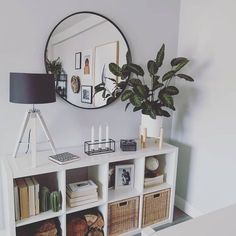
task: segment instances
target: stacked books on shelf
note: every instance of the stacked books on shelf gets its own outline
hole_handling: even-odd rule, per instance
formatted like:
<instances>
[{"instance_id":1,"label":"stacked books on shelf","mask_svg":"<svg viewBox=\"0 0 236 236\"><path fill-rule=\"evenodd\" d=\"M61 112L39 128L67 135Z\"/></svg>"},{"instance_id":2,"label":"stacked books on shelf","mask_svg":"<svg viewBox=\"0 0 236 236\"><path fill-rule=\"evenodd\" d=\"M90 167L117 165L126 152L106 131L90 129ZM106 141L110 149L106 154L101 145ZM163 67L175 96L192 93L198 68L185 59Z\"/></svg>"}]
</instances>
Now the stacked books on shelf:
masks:
<instances>
[{"instance_id":1,"label":"stacked books on shelf","mask_svg":"<svg viewBox=\"0 0 236 236\"><path fill-rule=\"evenodd\" d=\"M98 201L98 194L97 190L98 188L96 184L91 180L86 180L88 181L83 181L79 182L71 183L66 186L67 199L67 203L69 207L75 207L90 203Z\"/></svg>"},{"instance_id":2,"label":"stacked books on shelf","mask_svg":"<svg viewBox=\"0 0 236 236\"><path fill-rule=\"evenodd\" d=\"M151 187L162 184L164 181L164 175L162 174L160 174L154 177L145 177L144 182L144 187Z\"/></svg>"},{"instance_id":3,"label":"stacked books on shelf","mask_svg":"<svg viewBox=\"0 0 236 236\"><path fill-rule=\"evenodd\" d=\"M15 215L15 219L16 221L31 217L36 215L39 214L39 184L35 178L33 177L28 177L26 178L15 179L14 182L14 195Z\"/></svg>"}]
</instances>

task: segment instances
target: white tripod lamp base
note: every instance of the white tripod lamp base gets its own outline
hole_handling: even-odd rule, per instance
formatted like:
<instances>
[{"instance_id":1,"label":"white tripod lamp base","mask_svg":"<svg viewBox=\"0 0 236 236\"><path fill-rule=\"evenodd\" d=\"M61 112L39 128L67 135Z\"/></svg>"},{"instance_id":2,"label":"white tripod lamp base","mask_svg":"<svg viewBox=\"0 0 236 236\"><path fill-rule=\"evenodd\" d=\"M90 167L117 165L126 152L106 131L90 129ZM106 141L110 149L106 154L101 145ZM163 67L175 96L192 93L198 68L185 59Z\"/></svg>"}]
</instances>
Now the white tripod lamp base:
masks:
<instances>
[{"instance_id":1,"label":"white tripod lamp base","mask_svg":"<svg viewBox=\"0 0 236 236\"><path fill-rule=\"evenodd\" d=\"M50 144L53 154L56 154L56 149L50 134L48 130L45 122L39 110L34 109L32 110L27 111L22 124L19 136L17 140L16 146L13 155L14 159L15 157L16 159L20 144L24 143L22 142L27 126L30 125L31 133L31 140L27 144L31 144L32 158L32 167L36 167L37 165L37 120L39 121L40 125L43 130L49 144Z\"/></svg>"}]
</instances>

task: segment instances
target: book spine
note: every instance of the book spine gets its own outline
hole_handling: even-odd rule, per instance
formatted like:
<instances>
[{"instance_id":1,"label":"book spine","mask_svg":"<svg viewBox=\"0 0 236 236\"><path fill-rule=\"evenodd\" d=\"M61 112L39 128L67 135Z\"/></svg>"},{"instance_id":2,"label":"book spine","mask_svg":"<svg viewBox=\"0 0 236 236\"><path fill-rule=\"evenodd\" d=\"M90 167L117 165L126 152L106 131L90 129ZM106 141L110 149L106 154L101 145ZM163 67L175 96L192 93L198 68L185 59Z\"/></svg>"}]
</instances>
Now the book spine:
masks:
<instances>
[{"instance_id":1,"label":"book spine","mask_svg":"<svg viewBox=\"0 0 236 236\"><path fill-rule=\"evenodd\" d=\"M20 220L20 211L19 200L19 196L18 189L15 179L14 182L14 199L15 215L15 219L16 221Z\"/></svg>"}]
</instances>

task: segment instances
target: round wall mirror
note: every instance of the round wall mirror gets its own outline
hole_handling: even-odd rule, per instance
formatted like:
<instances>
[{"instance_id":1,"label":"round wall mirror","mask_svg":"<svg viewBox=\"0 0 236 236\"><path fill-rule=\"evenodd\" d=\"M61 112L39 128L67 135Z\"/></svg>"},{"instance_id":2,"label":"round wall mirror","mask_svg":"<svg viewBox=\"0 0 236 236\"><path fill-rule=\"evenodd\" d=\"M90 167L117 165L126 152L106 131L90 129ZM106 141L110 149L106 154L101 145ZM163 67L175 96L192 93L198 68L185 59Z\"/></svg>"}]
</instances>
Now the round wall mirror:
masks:
<instances>
[{"instance_id":1,"label":"round wall mirror","mask_svg":"<svg viewBox=\"0 0 236 236\"><path fill-rule=\"evenodd\" d=\"M71 104L81 108L92 109L104 107L117 99L125 88L126 84L110 72L109 67L109 63L115 63L121 65L126 64L127 60L131 61L129 46L123 34L115 24L104 16L91 12L80 12L71 15L65 18L57 24L49 36L46 46L44 54L46 71L54 75L56 86L56 91L58 95Z\"/></svg>"}]
</instances>

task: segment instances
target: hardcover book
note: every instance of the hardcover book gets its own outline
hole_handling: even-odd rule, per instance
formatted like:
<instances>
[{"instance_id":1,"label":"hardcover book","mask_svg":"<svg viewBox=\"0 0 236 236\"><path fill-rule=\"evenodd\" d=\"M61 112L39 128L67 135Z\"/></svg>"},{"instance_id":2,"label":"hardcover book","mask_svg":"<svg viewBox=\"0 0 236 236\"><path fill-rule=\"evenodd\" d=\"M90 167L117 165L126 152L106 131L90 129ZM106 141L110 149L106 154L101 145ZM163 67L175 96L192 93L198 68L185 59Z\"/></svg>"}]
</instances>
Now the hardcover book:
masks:
<instances>
[{"instance_id":1,"label":"hardcover book","mask_svg":"<svg viewBox=\"0 0 236 236\"><path fill-rule=\"evenodd\" d=\"M25 181L27 185L28 190L29 204L29 214L30 216L34 216L35 214L35 199L34 186L33 182L30 177L26 177L28 178L25 178Z\"/></svg>"},{"instance_id":2,"label":"hardcover book","mask_svg":"<svg viewBox=\"0 0 236 236\"><path fill-rule=\"evenodd\" d=\"M88 180L84 181L72 183L68 185L68 189L72 192L85 192L90 191L96 189L97 189L97 185L91 180Z\"/></svg>"},{"instance_id":3,"label":"hardcover book","mask_svg":"<svg viewBox=\"0 0 236 236\"><path fill-rule=\"evenodd\" d=\"M29 204L28 189L26 184L24 180L24 179L20 178L22 179L16 179L16 181L18 188L19 192L20 206L20 213L21 211L20 218L21 220L29 217Z\"/></svg>"},{"instance_id":4,"label":"hardcover book","mask_svg":"<svg viewBox=\"0 0 236 236\"><path fill-rule=\"evenodd\" d=\"M20 209L19 200L18 187L14 178L14 199L15 215L15 219L16 221L20 220Z\"/></svg>"},{"instance_id":5,"label":"hardcover book","mask_svg":"<svg viewBox=\"0 0 236 236\"><path fill-rule=\"evenodd\" d=\"M40 213L39 206L39 191L40 187L38 181L34 178L36 177L32 177L32 180L34 185L34 189L35 205L35 213L36 215Z\"/></svg>"}]
</instances>

